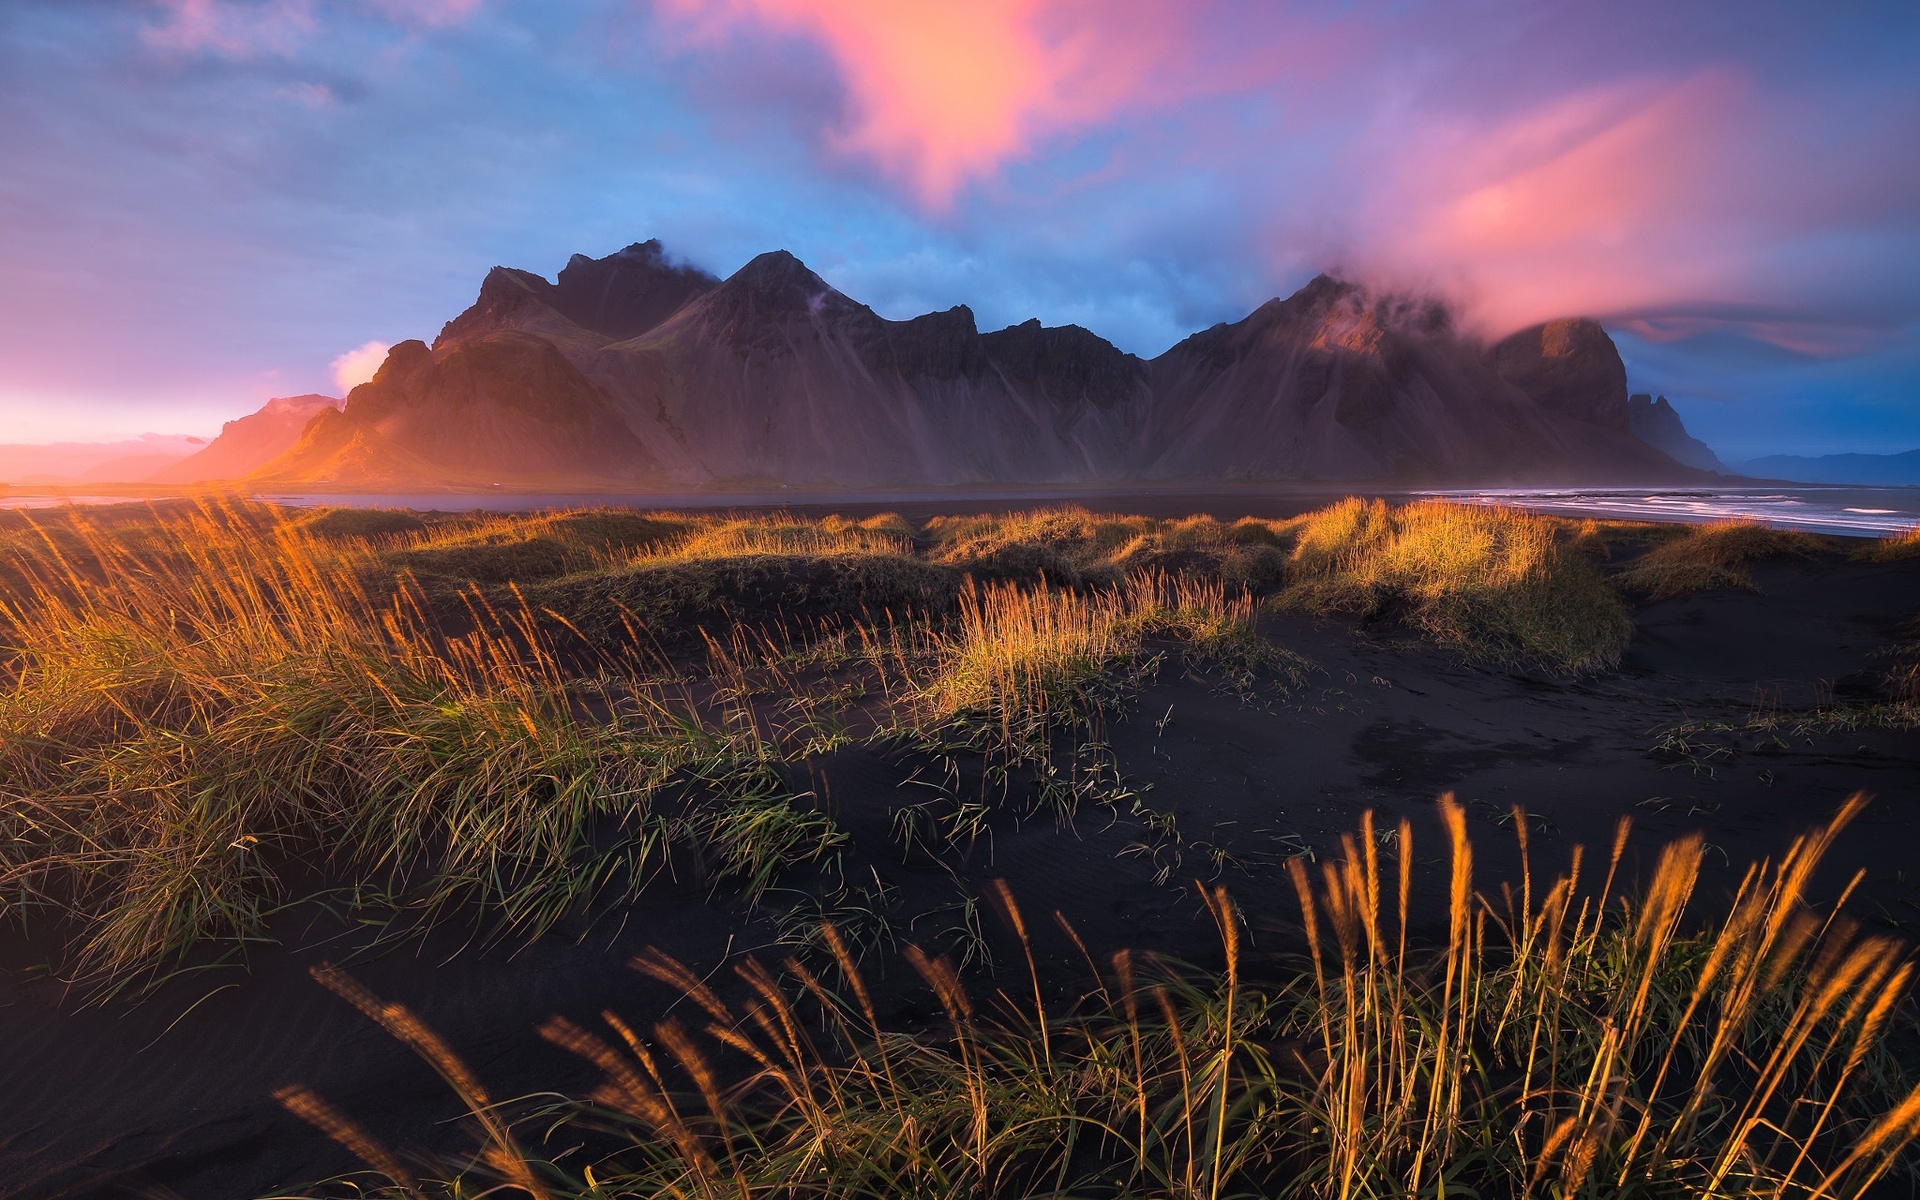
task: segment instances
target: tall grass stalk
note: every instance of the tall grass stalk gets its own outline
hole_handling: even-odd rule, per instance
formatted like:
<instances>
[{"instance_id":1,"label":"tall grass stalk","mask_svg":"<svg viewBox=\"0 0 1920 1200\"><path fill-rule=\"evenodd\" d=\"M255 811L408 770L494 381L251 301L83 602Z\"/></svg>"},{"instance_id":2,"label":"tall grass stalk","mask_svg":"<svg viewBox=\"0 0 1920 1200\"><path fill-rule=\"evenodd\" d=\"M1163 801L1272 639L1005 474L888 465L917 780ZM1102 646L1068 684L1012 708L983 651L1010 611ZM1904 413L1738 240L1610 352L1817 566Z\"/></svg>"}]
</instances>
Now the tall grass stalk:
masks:
<instances>
[{"instance_id":1,"label":"tall grass stalk","mask_svg":"<svg viewBox=\"0 0 1920 1200\"><path fill-rule=\"evenodd\" d=\"M1724 915L1697 930L1694 901L1704 848L1696 837L1667 846L1643 890L1620 888L1624 824L1596 888L1577 849L1565 873L1536 879L1520 820L1522 878L1489 894L1476 891L1463 810L1442 800L1450 861L1441 942L1415 938L1411 830L1378 838L1370 821L1317 871L1293 864L1307 950L1302 978L1263 987L1249 982L1237 915L1224 891L1201 889L1222 940L1224 968L1206 974L1116 953L1077 1003L1048 1002L1023 916L1003 886L996 892L1030 966L1021 990L977 1000L949 961L909 947L905 955L934 1000L939 1023L913 1032L887 1029L860 969L831 925L821 930L838 982L791 958L777 974L751 959L737 965L733 1001L680 963L651 952L634 965L685 996L703 1016L697 1032L670 1018L643 1033L609 1012L599 1032L555 1017L541 1035L600 1066L604 1079L592 1095L529 1115L568 1156L500 1159L514 1133L472 1100L483 1160L437 1184L432 1161L404 1164L308 1092L289 1105L386 1174L399 1195L468 1196L498 1184L556 1197L834 1198L916 1196L1164 1198L1497 1196L1853 1200L1873 1193L1920 1130L1920 1092L1892 1070L1885 1042L1902 1014L1912 973L1903 948L1809 907L1811 873L1860 803L1746 874Z\"/></svg>"},{"instance_id":2,"label":"tall grass stalk","mask_svg":"<svg viewBox=\"0 0 1920 1200\"><path fill-rule=\"evenodd\" d=\"M918 697L934 722L960 718L986 719L1006 730L1081 714L1101 703L1101 684L1110 668L1136 659L1148 638L1157 636L1190 644L1200 655L1280 658L1256 638L1253 598L1224 584L1156 573L1128 576L1119 587L1086 591L996 583L963 591L952 631L930 633L931 675Z\"/></svg>"},{"instance_id":3,"label":"tall grass stalk","mask_svg":"<svg viewBox=\"0 0 1920 1200\"><path fill-rule=\"evenodd\" d=\"M441 636L408 585L378 598L365 581L383 577L366 544L322 541L283 518L208 506L163 522L171 553L138 554L75 511L67 539L45 536L36 552L18 551L6 569L21 583L0 597L0 638L7 650L0 690L0 915L47 907L70 919L76 968L83 977L124 977L210 939L241 943L262 936L270 913L303 889L345 884L436 915L475 899L511 929L533 935L605 885L642 879L657 859L663 830L648 801L676 773L722 771L738 749L634 679L594 682L567 679L525 607L501 613L474 597L463 636Z\"/></svg>"}]
</instances>

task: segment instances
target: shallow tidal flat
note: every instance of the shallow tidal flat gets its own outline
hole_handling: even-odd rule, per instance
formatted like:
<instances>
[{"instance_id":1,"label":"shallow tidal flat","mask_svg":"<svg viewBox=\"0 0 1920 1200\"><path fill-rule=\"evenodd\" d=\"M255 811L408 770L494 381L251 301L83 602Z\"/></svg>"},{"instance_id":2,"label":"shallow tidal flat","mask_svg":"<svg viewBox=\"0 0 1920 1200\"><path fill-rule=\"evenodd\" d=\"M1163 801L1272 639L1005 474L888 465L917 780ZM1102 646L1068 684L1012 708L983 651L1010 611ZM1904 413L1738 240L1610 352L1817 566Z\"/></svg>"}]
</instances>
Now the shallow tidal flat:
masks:
<instances>
[{"instance_id":1,"label":"shallow tidal flat","mask_svg":"<svg viewBox=\"0 0 1920 1200\"><path fill-rule=\"evenodd\" d=\"M779 1005L836 1001L791 1069L836 1097L835 1129L898 1128L909 1091L926 1145L851 1141L839 1154L899 1194L1040 1195L1065 1178L1092 1194L1337 1194L1338 1177L1520 1189L1533 1168L1665 1172L1648 1194L1691 1194L1716 1171L1763 1195L1785 1175L1847 1196L1907 1133L1884 1122L1914 1084L1905 1050L1878 1040L1905 984L1896 948L1920 919L1907 861L1920 829L1920 541L1546 516L1458 503L1343 500L1297 516L1127 517L1071 508L995 513L730 514L599 509L457 516L386 509L157 506L0 513L0 614L10 669L0 714L5 930L0 947L0 1194L264 1196L366 1168L341 1118L422 1183L456 1175L560 1195L594 1195L585 1166L643 1196L794 1177L810 1128L752 1084L753 1053L723 1039L683 1053L665 1029L744 1028L775 1063ZM1450 1110L1446 1153L1382 1118L1364 1145L1331 1142L1323 1102L1362 1058L1329 977L1382 983L1368 1011L1415 1025L1422 995L1458 1020L1401 1081L1396 1121ZM1762 1080L1810 979L1838 988L1801 1058L1777 1065L1792 1120L1841 1095L1787 1153L1760 1154L1778 1113L1703 1109ZM1604 1025L1667 1131L1656 1165L1631 1122L1554 1129L1579 1107ZM1757 998L1725 1055L1681 1042L1688 994L1747 977ZM1484 995L1554 997L1567 1019L1528 1018L1420 990L1457 977L1486 980ZM660 1059L620 1108L603 1089L622 1026ZM1567 1074L1524 1088L1514 1029L1566 1048ZM1469 1047L1493 1064L1476 1105L1431 1092ZM502 1115L476 1121L437 1052L458 1057ZM1741 885L1750 864L1825 857L1817 873ZM1715 945L1776 948L1701 984ZM1873 798L1827 841L1800 842L1862 791ZM1644 978L1665 1003L1615 1011L1623 979ZM1842 897L1852 925L1795 925ZM715 1108L693 1064L708 1064L732 1097ZM1527 929L1564 949L1534 972ZM973 1143L982 1127L1041 1132Z\"/></svg>"}]
</instances>

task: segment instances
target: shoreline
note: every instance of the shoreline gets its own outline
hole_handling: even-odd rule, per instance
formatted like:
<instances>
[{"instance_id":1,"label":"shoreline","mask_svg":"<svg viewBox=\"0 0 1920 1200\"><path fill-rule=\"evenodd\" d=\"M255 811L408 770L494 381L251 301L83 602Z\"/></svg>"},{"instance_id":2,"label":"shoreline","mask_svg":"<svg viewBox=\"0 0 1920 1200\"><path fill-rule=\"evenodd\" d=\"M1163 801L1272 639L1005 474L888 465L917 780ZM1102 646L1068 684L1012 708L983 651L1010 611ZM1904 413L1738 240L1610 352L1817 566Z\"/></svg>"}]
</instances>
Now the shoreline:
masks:
<instances>
[{"instance_id":1,"label":"shoreline","mask_svg":"<svg viewBox=\"0 0 1920 1200\"><path fill-rule=\"evenodd\" d=\"M1689 525L1738 519L1833 536L1867 538L1895 535L1920 525L1920 488L1882 488L1744 480L1729 484L1508 486L1453 488L1396 484L1246 483L1111 485L988 485L948 488L694 490L650 492L607 490L446 489L378 492L314 489L284 491L210 488L0 486L0 510L152 504L186 500L250 501L289 507L393 508L424 512L520 513L577 508L612 507L653 511L830 512L869 516L890 510L919 518L964 512L1001 513L1025 508L1067 504L1167 518L1191 516L1286 518L1350 495L1404 502L1428 498L1516 507L1556 516Z\"/></svg>"}]
</instances>

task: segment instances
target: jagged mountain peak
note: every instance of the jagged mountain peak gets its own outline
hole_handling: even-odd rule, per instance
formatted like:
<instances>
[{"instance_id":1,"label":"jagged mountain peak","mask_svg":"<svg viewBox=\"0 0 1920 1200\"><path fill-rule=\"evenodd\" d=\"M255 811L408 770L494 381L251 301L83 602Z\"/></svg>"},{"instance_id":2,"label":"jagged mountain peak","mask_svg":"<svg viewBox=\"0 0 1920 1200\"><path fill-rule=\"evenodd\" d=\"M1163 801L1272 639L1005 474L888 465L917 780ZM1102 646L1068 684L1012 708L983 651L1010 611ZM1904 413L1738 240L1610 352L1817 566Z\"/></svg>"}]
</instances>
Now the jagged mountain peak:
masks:
<instances>
[{"instance_id":1,"label":"jagged mountain peak","mask_svg":"<svg viewBox=\"0 0 1920 1200\"><path fill-rule=\"evenodd\" d=\"M521 329L553 335L566 334L566 324L585 334L618 342L637 337L660 325L693 299L713 289L720 281L701 269L672 260L657 239L633 244L599 259L575 253L552 283L531 272L496 266L486 275L475 303L443 328L434 347L504 329Z\"/></svg>"},{"instance_id":2,"label":"jagged mountain peak","mask_svg":"<svg viewBox=\"0 0 1920 1200\"><path fill-rule=\"evenodd\" d=\"M310 393L297 396L271 398L254 414L288 414L317 411L321 407L339 407L342 401L338 398L316 393Z\"/></svg>"},{"instance_id":3,"label":"jagged mountain peak","mask_svg":"<svg viewBox=\"0 0 1920 1200\"><path fill-rule=\"evenodd\" d=\"M818 311L826 304L853 303L787 250L775 250L756 256L721 284L721 290L748 294L764 306Z\"/></svg>"},{"instance_id":4,"label":"jagged mountain peak","mask_svg":"<svg viewBox=\"0 0 1920 1200\"><path fill-rule=\"evenodd\" d=\"M1396 343L1409 339L1427 342L1447 342L1456 338L1454 318L1445 303L1435 297L1377 290L1358 282L1322 272L1288 296L1270 298L1238 322L1221 322L1182 341L1169 353L1224 364L1265 348L1269 350L1304 343L1324 352L1373 357L1392 353Z\"/></svg>"},{"instance_id":5,"label":"jagged mountain peak","mask_svg":"<svg viewBox=\"0 0 1920 1200\"><path fill-rule=\"evenodd\" d=\"M1552 322L1490 346L1459 333L1444 303L1328 274L1144 362L1078 325L1048 327L1033 319L985 334L964 304L904 320L883 319L782 249L756 256L723 281L672 260L655 240L598 258L572 257L555 282L504 267L488 274L479 301L435 342L397 345L375 382L349 398L348 423L279 465L283 474L340 473L355 454L394 464L411 454L448 478L558 472L572 453L591 477L655 478L669 485L932 486L977 483L1367 479L1508 481L1685 479L1687 470L1628 434L1624 372L1606 332L1591 321ZM492 431L484 439L452 429L478 421Z\"/></svg>"},{"instance_id":6,"label":"jagged mountain peak","mask_svg":"<svg viewBox=\"0 0 1920 1200\"><path fill-rule=\"evenodd\" d=\"M1500 374L1545 408L1575 420L1620 433L1630 432L1625 366L1614 343L1599 323L1589 318L1568 318L1550 321L1518 331L1490 347L1489 355Z\"/></svg>"},{"instance_id":7,"label":"jagged mountain peak","mask_svg":"<svg viewBox=\"0 0 1920 1200\"><path fill-rule=\"evenodd\" d=\"M629 263L672 269L678 265L669 261L663 246L658 238L630 244L600 259L581 253L571 254L567 267L587 267L614 262Z\"/></svg>"},{"instance_id":8,"label":"jagged mountain peak","mask_svg":"<svg viewBox=\"0 0 1920 1200\"><path fill-rule=\"evenodd\" d=\"M815 323L871 337L883 323L868 307L843 295L788 251L778 250L760 254L688 306L667 324L673 328L693 325L714 330L738 348L771 347L784 339L776 330Z\"/></svg>"},{"instance_id":9,"label":"jagged mountain peak","mask_svg":"<svg viewBox=\"0 0 1920 1200\"><path fill-rule=\"evenodd\" d=\"M1732 473L1709 447L1689 433L1678 413L1664 395L1655 397L1645 393L1637 393L1628 397L1629 428L1632 434L1641 441L1660 450L1684 465L1724 474Z\"/></svg>"},{"instance_id":10,"label":"jagged mountain peak","mask_svg":"<svg viewBox=\"0 0 1920 1200\"><path fill-rule=\"evenodd\" d=\"M147 477L150 483L184 484L241 478L257 470L297 444L305 428L320 416L336 414L342 402L333 397L315 393L297 396L272 398L251 414L226 422L219 435L195 454L164 467Z\"/></svg>"},{"instance_id":11,"label":"jagged mountain peak","mask_svg":"<svg viewBox=\"0 0 1920 1200\"><path fill-rule=\"evenodd\" d=\"M554 287L553 306L580 326L620 342L643 334L660 325L691 300L717 286L719 280L705 270L672 260L657 239L634 244L598 260L576 255L563 268Z\"/></svg>"}]
</instances>

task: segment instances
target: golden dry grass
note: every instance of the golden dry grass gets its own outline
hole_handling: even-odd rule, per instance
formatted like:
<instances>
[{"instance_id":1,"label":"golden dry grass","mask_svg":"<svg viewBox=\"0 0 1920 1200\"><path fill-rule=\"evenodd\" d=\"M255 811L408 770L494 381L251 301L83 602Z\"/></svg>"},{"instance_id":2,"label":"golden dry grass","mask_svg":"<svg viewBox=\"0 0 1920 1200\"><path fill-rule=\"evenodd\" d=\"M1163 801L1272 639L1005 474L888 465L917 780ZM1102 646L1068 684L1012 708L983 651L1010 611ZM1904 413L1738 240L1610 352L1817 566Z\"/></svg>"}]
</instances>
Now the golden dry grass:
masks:
<instances>
[{"instance_id":1,"label":"golden dry grass","mask_svg":"<svg viewBox=\"0 0 1920 1200\"><path fill-rule=\"evenodd\" d=\"M1479 894L1462 809L1442 800L1449 866L1443 913L1412 912L1414 846L1409 828L1379 838L1369 822L1317 871L1292 863L1310 956L1296 983L1251 983L1237 911L1223 889L1200 890L1224 948L1224 969L1205 975L1119 952L1105 962L1078 1004L1048 1003L1027 919L1002 884L992 893L1018 940L1029 977L977 1000L947 959L905 954L936 1003L942 1027L911 1034L884 1025L859 967L831 925L820 936L836 970L824 975L791 958L776 972L751 959L735 968L746 999L729 1003L685 965L651 951L632 965L685 994L688 1013L639 1030L609 1012L598 1030L554 1017L540 1034L602 1070L592 1095L550 1106L519 1129L504 1120L479 1081L403 1007L382 1004L334 971L320 977L433 1064L468 1105L482 1151L467 1164L406 1164L309 1090L283 1091L288 1107L366 1159L392 1195L457 1197L505 1184L541 1197L842 1198L897 1196L1208 1198L1266 1196L1319 1200L1411 1196L1644 1197L1654 1200L1858 1200L1896 1170L1920 1127L1920 1089L1890 1070L1887 1045L1901 1022L1913 970L1903 947L1809 908L1813 871L1859 803L1748 873L1721 915L1700 928L1693 910L1705 848L1696 837L1666 847L1643 894L1615 897L1626 828L1606 860L1589 867L1577 849L1566 871ZM1415 945L1408 929L1436 915L1446 931L1441 945Z\"/></svg>"},{"instance_id":2,"label":"golden dry grass","mask_svg":"<svg viewBox=\"0 0 1920 1200\"><path fill-rule=\"evenodd\" d=\"M1773 530L1753 522L1734 521L1687 527L1686 531L1642 554L1616 577L1620 586L1658 600L1700 591L1727 588L1752 590L1755 585L1747 567L1754 562L1780 557L1809 557L1834 548L1835 540L1805 532Z\"/></svg>"},{"instance_id":3,"label":"golden dry grass","mask_svg":"<svg viewBox=\"0 0 1920 1200\"><path fill-rule=\"evenodd\" d=\"M12 525L0 564L10 582L0 609L6 671L0 690L0 915L60 914L74 931L72 969L90 980L123 981L209 943L238 947L266 935L270 917L317 886L342 888L356 902L431 918L476 909L529 936L605 889L636 887L672 838L701 846L715 873L758 896L785 865L819 859L839 838L830 823L789 805L770 762L816 743L808 733L783 750L750 709L803 701L721 687L706 709L646 676L649 621L695 633L686 611L712 619L718 635L817 601L844 608L874 646L893 641L884 729L964 729L968 745L1044 755L1047 731L1119 698L1112 673L1138 661L1146 639L1169 640L1244 674L1293 663L1252 634L1250 600L1223 584L1146 574L1099 593L989 585L945 618L899 626L888 618L952 605L958 574L915 557L898 516L816 522L581 511L517 518L438 518L414 530L243 506L176 507L139 518L74 511ZM659 789L719 781L723 804L669 823L653 815ZM411 569L453 571L429 591L411 583ZM520 591L522 568L562 578ZM582 629L603 653L577 654Z\"/></svg>"},{"instance_id":4,"label":"golden dry grass","mask_svg":"<svg viewBox=\"0 0 1920 1200\"><path fill-rule=\"evenodd\" d=\"M1033 765L1052 753L1052 732L1126 706L1130 682L1168 650L1229 678L1295 680L1303 664L1253 629L1257 598L1296 610L1390 615L1475 659L1585 671L1613 663L1629 630L1624 609L1592 561L1606 531L1507 509L1349 500L1289 522L1148 519L1066 510L934 520L922 532L893 513L863 520L582 510L510 517L294 514L248 505L0 514L0 643L0 912L52 909L75 921L79 968L115 977L210 939L243 946L293 894L286 865L315 847L329 881L404 908L441 912L476 901L510 926L534 932L599 889L642 871L667 837L689 837L726 861L715 869L761 890L778 864L822 853L835 837L767 788L766 763L852 736L799 681L785 699L713 681L728 704L807 710L805 733L780 746L756 715L731 726L637 673L653 646L781 626L809 642L862 641L876 701L861 721ZM1678 533L1633 568L1696 569L1825 544L1744 526ZM653 792L687 773L728 777L740 811L665 828L650 816ZM613 842L592 842L585 831L617 810L630 824Z\"/></svg>"},{"instance_id":5,"label":"golden dry grass","mask_svg":"<svg viewBox=\"0 0 1920 1200\"><path fill-rule=\"evenodd\" d=\"M674 514L585 509L528 515L514 514L443 519L408 531L376 518L395 514L362 514L346 520L347 510L332 510L307 519L303 526L333 537L362 536L382 549L384 560L398 570L468 583L525 585L574 574L609 570L670 543L683 540L700 524L695 519Z\"/></svg>"},{"instance_id":6,"label":"golden dry grass","mask_svg":"<svg viewBox=\"0 0 1920 1200\"><path fill-rule=\"evenodd\" d=\"M1855 556L1860 561L1884 563L1902 561L1920 556L1920 524L1901 533L1893 534L1875 541L1860 549Z\"/></svg>"},{"instance_id":7,"label":"golden dry grass","mask_svg":"<svg viewBox=\"0 0 1920 1200\"><path fill-rule=\"evenodd\" d=\"M1246 519L1228 525L1206 515L1174 520L1096 513L1074 506L1002 515L936 517L926 525L932 560L962 568L983 579L1045 580L1070 585L1113 583L1130 574L1150 571L1192 574L1257 591L1278 582L1285 561L1271 523Z\"/></svg>"},{"instance_id":8,"label":"golden dry grass","mask_svg":"<svg viewBox=\"0 0 1920 1200\"><path fill-rule=\"evenodd\" d=\"M549 651L529 610L496 611L476 595L462 637L440 635L410 588L375 592L365 581L381 577L378 551L363 542L326 540L273 515L211 507L163 517L151 529L166 555L73 513L36 548L17 544L7 568L18 581L0 602L0 641L7 655L0 685L0 915L18 919L44 909L63 914L74 931L73 968L93 979L124 979L210 940L239 946L262 936L271 913L295 899L287 876L317 867L330 883L431 917L475 901L506 927L531 936L601 888L638 886L659 854L665 831L648 804L655 790L689 770L711 777L760 753L708 728L643 680L571 678Z\"/></svg>"},{"instance_id":9,"label":"golden dry grass","mask_svg":"<svg viewBox=\"0 0 1920 1200\"><path fill-rule=\"evenodd\" d=\"M1437 642L1485 662L1537 664L1572 672L1601 670L1616 664L1632 628L1624 606L1577 543L1579 525L1512 509L1423 500L1398 507L1352 498L1280 526L1293 539L1286 588L1273 602L1278 606L1307 612L1376 614L1394 611Z\"/></svg>"},{"instance_id":10,"label":"golden dry grass","mask_svg":"<svg viewBox=\"0 0 1920 1200\"><path fill-rule=\"evenodd\" d=\"M897 532L904 522L896 516L888 515L857 522L831 516L819 521L777 516L701 521L686 537L661 544L638 558L640 562L656 563L764 556L832 557L850 555L879 555L908 556L912 551L910 536Z\"/></svg>"},{"instance_id":11,"label":"golden dry grass","mask_svg":"<svg viewBox=\"0 0 1920 1200\"><path fill-rule=\"evenodd\" d=\"M910 555L912 530L894 513L857 521L831 516L816 520L779 515L741 516L580 508L546 513L462 517L415 524L411 532L383 518L400 514L373 513L345 519L350 510L333 510L306 520L305 525L335 537L361 536L382 547L386 561L403 570L471 582L532 584L564 577L621 570L636 566L776 556L812 558L854 555Z\"/></svg>"},{"instance_id":12,"label":"golden dry grass","mask_svg":"<svg viewBox=\"0 0 1920 1200\"><path fill-rule=\"evenodd\" d=\"M920 694L935 724L962 717L984 718L1010 727L1072 715L1094 699L1096 687L1114 665L1137 658L1149 637L1185 642L1200 657L1228 658L1239 652L1258 662L1266 648L1254 631L1253 598L1220 584L1150 573L1127 577L1119 587L1086 592L1050 587L1024 588L1003 582L961 593L957 623L950 633L933 633L929 656L934 667ZM1280 653L1272 650L1273 666L1281 665Z\"/></svg>"}]
</instances>

